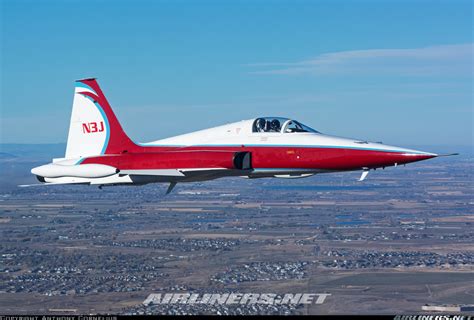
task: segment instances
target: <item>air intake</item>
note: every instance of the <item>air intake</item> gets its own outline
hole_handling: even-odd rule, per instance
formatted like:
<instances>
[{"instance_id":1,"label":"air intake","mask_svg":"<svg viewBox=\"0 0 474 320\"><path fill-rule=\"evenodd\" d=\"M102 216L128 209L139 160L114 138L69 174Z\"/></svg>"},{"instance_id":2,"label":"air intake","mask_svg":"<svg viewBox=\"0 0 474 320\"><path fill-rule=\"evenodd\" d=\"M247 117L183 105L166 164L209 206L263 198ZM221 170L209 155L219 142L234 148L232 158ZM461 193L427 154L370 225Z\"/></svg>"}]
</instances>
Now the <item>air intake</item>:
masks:
<instances>
[{"instance_id":1,"label":"air intake","mask_svg":"<svg viewBox=\"0 0 474 320\"><path fill-rule=\"evenodd\" d=\"M234 155L233 163L235 168L241 170L248 170L252 169L251 157L251 153L249 152L236 152Z\"/></svg>"}]
</instances>

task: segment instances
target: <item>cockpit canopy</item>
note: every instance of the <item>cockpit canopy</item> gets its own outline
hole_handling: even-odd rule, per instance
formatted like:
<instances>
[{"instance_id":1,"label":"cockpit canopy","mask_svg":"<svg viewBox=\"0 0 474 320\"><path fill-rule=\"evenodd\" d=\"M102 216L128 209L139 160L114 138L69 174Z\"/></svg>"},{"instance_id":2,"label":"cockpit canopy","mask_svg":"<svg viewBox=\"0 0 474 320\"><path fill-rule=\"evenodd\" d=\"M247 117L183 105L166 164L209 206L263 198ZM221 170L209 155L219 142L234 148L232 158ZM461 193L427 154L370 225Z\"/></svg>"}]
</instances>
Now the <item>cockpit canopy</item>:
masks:
<instances>
[{"instance_id":1,"label":"cockpit canopy","mask_svg":"<svg viewBox=\"0 0 474 320\"><path fill-rule=\"evenodd\" d=\"M319 133L319 132L295 120L290 119L286 118L276 117L260 117L255 120L252 127L252 131L258 133L268 132L289 133Z\"/></svg>"}]
</instances>

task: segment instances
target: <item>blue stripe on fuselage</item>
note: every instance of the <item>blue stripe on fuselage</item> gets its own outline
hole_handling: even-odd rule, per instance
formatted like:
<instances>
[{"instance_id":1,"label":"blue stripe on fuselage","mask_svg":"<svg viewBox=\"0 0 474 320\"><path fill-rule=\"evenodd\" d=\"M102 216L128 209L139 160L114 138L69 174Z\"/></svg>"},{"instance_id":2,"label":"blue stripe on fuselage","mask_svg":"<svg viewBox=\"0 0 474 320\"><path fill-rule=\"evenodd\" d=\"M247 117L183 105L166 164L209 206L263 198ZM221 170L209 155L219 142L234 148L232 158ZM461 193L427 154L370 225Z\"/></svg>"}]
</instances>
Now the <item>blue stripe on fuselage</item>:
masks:
<instances>
[{"instance_id":1,"label":"blue stripe on fuselage","mask_svg":"<svg viewBox=\"0 0 474 320\"><path fill-rule=\"evenodd\" d=\"M244 148L247 147L264 147L268 148L272 147L281 148L285 147L288 148L314 148L337 149L348 149L370 151L388 152L395 153L404 153L421 154L425 154L425 152L412 151L392 150L388 149L368 148L348 146L342 146L320 145L280 145L276 144L272 145L254 144L243 144ZM179 148L184 147L237 147L242 147L242 144L210 144L188 145L176 145L154 144L147 144L139 143L140 146L147 147L175 147Z\"/></svg>"}]
</instances>

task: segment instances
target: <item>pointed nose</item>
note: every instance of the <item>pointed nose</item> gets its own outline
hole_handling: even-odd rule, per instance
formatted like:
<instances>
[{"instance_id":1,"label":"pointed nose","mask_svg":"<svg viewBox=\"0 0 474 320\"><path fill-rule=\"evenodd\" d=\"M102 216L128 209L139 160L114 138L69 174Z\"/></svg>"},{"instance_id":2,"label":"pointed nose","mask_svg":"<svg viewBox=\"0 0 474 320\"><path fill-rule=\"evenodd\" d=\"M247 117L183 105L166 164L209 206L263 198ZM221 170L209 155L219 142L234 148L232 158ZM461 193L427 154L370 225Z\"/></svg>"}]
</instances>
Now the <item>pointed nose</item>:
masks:
<instances>
[{"instance_id":1,"label":"pointed nose","mask_svg":"<svg viewBox=\"0 0 474 320\"><path fill-rule=\"evenodd\" d=\"M437 154L423 151L405 148L396 147L394 151L396 151L408 158L411 157L414 159L418 159L423 160L439 156Z\"/></svg>"},{"instance_id":2,"label":"pointed nose","mask_svg":"<svg viewBox=\"0 0 474 320\"><path fill-rule=\"evenodd\" d=\"M393 166L430 159L438 156L437 154L433 153L410 149L387 145L379 143L366 143L367 148L364 150L355 150L350 152L351 160L352 162L362 165L360 167L373 168Z\"/></svg>"},{"instance_id":3,"label":"pointed nose","mask_svg":"<svg viewBox=\"0 0 474 320\"><path fill-rule=\"evenodd\" d=\"M404 163L414 162L419 161L430 159L438 156L437 154L426 152L418 152L416 153L408 152L406 153L402 153L402 157L404 158Z\"/></svg>"},{"instance_id":4,"label":"pointed nose","mask_svg":"<svg viewBox=\"0 0 474 320\"><path fill-rule=\"evenodd\" d=\"M417 150L401 148L397 148L393 154L391 151L389 157L391 161L394 165L415 162L430 159L438 156L438 154L427 152Z\"/></svg>"}]
</instances>

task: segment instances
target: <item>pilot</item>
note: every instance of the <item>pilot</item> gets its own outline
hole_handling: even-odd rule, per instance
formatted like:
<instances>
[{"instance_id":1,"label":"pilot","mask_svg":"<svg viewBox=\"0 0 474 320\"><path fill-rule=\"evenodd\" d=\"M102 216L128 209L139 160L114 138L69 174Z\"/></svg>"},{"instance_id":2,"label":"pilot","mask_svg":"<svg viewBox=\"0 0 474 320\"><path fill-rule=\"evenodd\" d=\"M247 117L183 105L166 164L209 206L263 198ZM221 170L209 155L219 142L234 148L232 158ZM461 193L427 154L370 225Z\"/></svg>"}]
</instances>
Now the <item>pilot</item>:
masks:
<instances>
[{"instance_id":1,"label":"pilot","mask_svg":"<svg viewBox=\"0 0 474 320\"><path fill-rule=\"evenodd\" d=\"M280 125L280 121L276 119L275 119L271 121L270 126L271 130L276 132L280 132L281 128Z\"/></svg>"},{"instance_id":2,"label":"pilot","mask_svg":"<svg viewBox=\"0 0 474 320\"><path fill-rule=\"evenodd\" d=\"M260 132L265 132L266 123L265 119L261 118L260 117L257 121L256 128L257 126L257 131Z\"/></svg>"}]
</instances>

